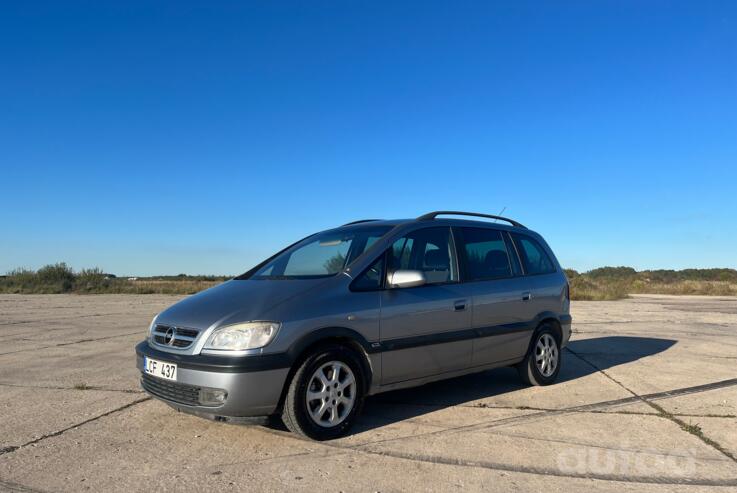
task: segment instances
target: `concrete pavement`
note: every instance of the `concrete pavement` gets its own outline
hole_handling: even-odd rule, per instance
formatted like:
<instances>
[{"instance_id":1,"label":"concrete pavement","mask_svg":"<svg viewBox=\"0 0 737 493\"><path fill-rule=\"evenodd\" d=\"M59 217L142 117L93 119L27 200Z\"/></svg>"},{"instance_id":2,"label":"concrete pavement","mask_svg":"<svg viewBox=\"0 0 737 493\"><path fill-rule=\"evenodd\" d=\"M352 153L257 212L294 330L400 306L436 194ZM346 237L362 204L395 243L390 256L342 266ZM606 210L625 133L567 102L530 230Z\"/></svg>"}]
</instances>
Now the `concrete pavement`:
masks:
<instances>
[{"instance_id":1,"label":"concrete pavement","mask_svg":"<svg viewBox=\"0 0 737 493\"><path fill-rule=\"evenodd\" d=\"M215 423L178 413L140 392L132 347L143 338L152 316L180 297L157 295L45 296L0 295L0 491L196 491L204 489L234 491L510 491L736 491L737 479L737 298L642 296L615 302L573 302L574 338L565 353L559 384L543 388L524 388L512 369L500 369L370 398L355 434L337 441L318 443L300 440L279 427L245 427Z\"/></svg>"}]
</instances>

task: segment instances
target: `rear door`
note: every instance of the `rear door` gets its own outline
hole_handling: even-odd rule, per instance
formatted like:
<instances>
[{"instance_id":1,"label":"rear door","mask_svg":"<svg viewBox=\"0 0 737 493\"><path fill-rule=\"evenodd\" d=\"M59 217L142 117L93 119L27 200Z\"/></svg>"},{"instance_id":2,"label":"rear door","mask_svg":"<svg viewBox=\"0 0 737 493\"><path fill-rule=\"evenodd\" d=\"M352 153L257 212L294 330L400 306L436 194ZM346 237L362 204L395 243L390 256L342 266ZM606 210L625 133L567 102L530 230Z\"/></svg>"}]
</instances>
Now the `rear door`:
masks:
<instances>
[{"instance_id":1,"label":"rear door","mask_svg":"<svg viewBox=\"0 0 737 493\"><path fill-rule=\"evenodd\" d=\"M406 270L421 270L425 275L428 283L419 287L386 289L381 292L382 384L393 383L469 367L473 343L468 334L471 322L470 300L463 285L459 284L458 264L450 227L431 227L414 231L395 241L387 254L387 271Z\"/></svg>"},{"instance_id":2,"label":"rear door","mask_svg":"<svg viewBox=\"0 0 737 493\"><path fill-rule=\"evenodd\" d=\"M531 298L531 304L536 313L551 312L555 314L561 314L562 304L565 296L566 282L562 273L558 270L552 256L544 246L544 242L530 235L519 233L512 233L530 288Z\"/></svg>"},{"instance_id":3,"label":"rear door","mask_svg":"<svg viewBox=\"0 0 737 493\"><path fill-rule=\"evenodd\" d=\"M455 236L458 240L458 248L464 282L473 301L472 325L477 334L473 344L472 359L473 366L477 366L522 358L526 352L531 332L531 322L535 316L534 309L529 300L530 287L527 279L523 276L518 258L511 240L505 231L482 227L454 227Z\"/></svg>"}]
</instances>

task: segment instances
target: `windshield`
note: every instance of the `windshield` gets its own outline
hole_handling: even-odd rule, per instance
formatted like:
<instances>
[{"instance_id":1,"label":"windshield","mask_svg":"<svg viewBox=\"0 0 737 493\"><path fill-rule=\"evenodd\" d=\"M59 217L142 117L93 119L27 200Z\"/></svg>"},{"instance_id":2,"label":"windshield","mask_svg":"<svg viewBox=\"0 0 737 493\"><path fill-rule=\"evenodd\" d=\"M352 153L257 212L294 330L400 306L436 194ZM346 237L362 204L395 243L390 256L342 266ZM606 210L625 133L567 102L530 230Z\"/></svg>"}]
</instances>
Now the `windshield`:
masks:
<instances>
[{"instance_id":1,"label":"windshield","mask_svg":"<svg viewBox=\"0 0 737 493\"><path fill-rule=\"evenodd\" d=\"M352 228L344 230L335 230L317 234L307 238L274 258L251 275L249 279L308 279L332 276L340 272L392 228L388 226L367 228Z\"/></svg>"}]
</instances>

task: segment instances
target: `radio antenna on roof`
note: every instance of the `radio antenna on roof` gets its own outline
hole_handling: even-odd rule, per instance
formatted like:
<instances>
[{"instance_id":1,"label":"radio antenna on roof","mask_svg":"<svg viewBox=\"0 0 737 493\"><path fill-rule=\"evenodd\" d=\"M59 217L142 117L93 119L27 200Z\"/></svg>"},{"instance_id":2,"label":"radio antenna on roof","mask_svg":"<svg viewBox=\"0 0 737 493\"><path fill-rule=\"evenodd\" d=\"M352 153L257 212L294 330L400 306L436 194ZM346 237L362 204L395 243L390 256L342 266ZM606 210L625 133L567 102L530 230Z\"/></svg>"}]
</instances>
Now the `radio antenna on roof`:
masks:
<instances>
[{"instance_id":1,"label":"radio antenna on roof","mask_svg":"<svg viewBox=\"0 0 737 493\"><path fill-rule=\"evenodd\" d=\"M503 214L507 207L505 205L502 209L497 215L500 216ZM494 219L493 222L497 222L497 219Z\"/></svg>"}]
</instances>

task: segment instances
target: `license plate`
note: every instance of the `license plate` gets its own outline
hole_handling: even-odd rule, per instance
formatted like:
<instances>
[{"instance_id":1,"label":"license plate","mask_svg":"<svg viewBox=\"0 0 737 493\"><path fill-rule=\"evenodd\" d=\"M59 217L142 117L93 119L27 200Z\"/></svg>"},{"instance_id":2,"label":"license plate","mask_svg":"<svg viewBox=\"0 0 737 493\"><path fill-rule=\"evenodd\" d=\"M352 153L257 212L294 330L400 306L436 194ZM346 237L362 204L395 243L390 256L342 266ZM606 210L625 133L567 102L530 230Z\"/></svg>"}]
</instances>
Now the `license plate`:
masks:
<instances>
[{"instance_id":1,"label":"license plate","mask_svg":"<svg viewBox=\"0 0 737 493\"><path fill-rule=\"evenodd\" d=\"M144 373L167 380L176 381L177 365L170 363L145 357L144 358Z\"/></svg>"}]
</instances>

